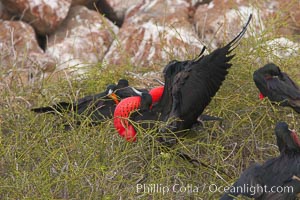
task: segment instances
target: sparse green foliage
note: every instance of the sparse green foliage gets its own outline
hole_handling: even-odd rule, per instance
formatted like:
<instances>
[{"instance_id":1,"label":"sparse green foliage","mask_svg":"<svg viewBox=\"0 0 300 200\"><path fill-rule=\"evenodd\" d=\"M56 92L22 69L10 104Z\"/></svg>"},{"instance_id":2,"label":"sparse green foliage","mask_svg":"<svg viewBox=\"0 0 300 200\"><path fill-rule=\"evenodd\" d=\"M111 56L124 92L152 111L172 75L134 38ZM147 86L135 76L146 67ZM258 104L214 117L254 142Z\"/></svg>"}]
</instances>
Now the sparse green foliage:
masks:
<instances>
[{"instance_id":1,"label":"sparse green foliage","mask_svg":"<svg viewBox=\"0 0 300 200\"><path fill-rule=\"evenodd\" d=\"M218 192L210 192L214 185L219 187L231 185L245 168L254 162L261 162L278 155L274 134L274 126L277 121L285 121L299 130L299 116L292 109L279 107L271 103L266 99L261 102L258 98L258 91L252 80L253 71L267 62L269 57L299 83L300 79L294 72L299 72L299 55L285 58L272 57L272 50L266 50L265 41L275 38L272 32L272 23L259 38L255 35L244 38L235 51L236 55L230 72L219 91L204 113L222 117L224 122L206 122L204 129L192 131L173 148L168 150L162 147L155 139L158 129L145 131L138 128L138 143L129 143L119 137L113 127L112 120L108 120L100 125L91 128L85 123L69 131L64 131L64 124L74 124L73 117L65 114L61 117L49 115L37 115L29 111L31 105L37 106L48 105L61 100L70 101L86 95L96 93L103 90L108 83L116 82L120 78L129 78L131 86L140 84L124 72L133 66L126 66L116 69L103 68L99 66L91 67L91 71L79 80L68 77L55 82L46 80L35 86L19 86L4 87L0 93L0 199L103 199L108 200L123 199L216 199L222 194ZM157 184L162 187L167 186L171 190L175 184L175 191L164 192L137 192L137 184ZM209 166L195 166L175 155L179 151L183 152ZM179 187L189 185L200 187L197 192L179 192Z\"/></svg>"}]
</instances>

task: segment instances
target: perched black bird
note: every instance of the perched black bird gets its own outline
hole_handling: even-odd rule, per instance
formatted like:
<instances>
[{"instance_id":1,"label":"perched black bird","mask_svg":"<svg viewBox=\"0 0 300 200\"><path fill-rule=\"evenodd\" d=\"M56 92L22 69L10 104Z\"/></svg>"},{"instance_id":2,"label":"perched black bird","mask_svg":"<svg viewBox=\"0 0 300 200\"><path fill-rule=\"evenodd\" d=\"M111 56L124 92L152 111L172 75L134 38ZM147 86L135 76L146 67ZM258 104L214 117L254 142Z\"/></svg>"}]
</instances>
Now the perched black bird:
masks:
<instances>
[{"instance_id":1,"label":"perched black bird","mask_svg":"<svg viewBox=\"0 0 300 200\"><path fill-rule=\"evenodd\" d=\"M275 132L280 155L267 161L263 165L255 164L244 171L240 177L230 188L229 192L223 195L220 200L230 200L239 195L242 195L260 200L295 200L300 193L300 142L295 130L289 130L288 125L284 122L278 122L275 128Z\"/></svg>"},{"instance_id":2,"label":"perched black bird","mask_svg":"<svg viewBox=\"0 0 300 200\"><path fill-rule=\"evenodd\" d=\"M79 116L89 117L92 124L96 124L100 122L106 118L112 118L116 105L123 99L132 96L136 96L139 91L129 86L128 81L124 79L119 80L117 85L114 84L108 85L106 91L95 95L86 96L80 99L76 102L60 102L52 106L36 108L33 108L32 111L39 113L49 113L56 114L64 112L71 112L75 113ZM77 123L80 124L80 118ZM146 90L140 90L146 92Z\"/></svg>"},{"instance_id":3,"label":"perched black bird","mask_svg":"<svg viewBox=\"0 0 300 200\"><path fill-rule=\"evenodd\" d=\"M260 98L268 97L272 102L278 102L282 106L288 106L294 109L298 113L300 113L300 89L297 85L286 73L282 72L279 67L272 63L269 63L254 72L253 79L257 87L261 93Z\"/></svg>"},{"instance_id":4,"label":"perched black bird","mask_svg":"<svg viewBox=\"0 0 300 200\"><path fill-rule=\"evenodd\" d=\"M217 49L208 55L203 55L205 48L202 51L198 57L192 60L180 61L175 60L170 62L164 69L163 73L164 73L165 84L162 96L158 103L154 104L151 110L146 111L130 117L131 120L140 122L152 120L167 121L170 119L177 119L167 127L173 131L179 131L189 129L197 122L197 118L204 110L206 106L210 103L211 99L216 93L218 91L228 72L228 69L233 65L228 62L235 56L233 55L229 55L237 46L240 40L243 36L252 17L251 15L240 33L230 42L222 48ZM116 112L119 108L116 108L115 114L115 122L124 117L117 114L124 112ZM128 122L124 128L115 126L117 130L127 130L130 125ZM128 135L135 135L135 133L129 133L131 131L135 131L131 126ZM126 106L120 106L120 110ZM144 123L146 127L150 123ZM122 125L122 123L118 123L118 125ZM128 109L129 113L132 110Z\"/></svg>"}]
</instances>

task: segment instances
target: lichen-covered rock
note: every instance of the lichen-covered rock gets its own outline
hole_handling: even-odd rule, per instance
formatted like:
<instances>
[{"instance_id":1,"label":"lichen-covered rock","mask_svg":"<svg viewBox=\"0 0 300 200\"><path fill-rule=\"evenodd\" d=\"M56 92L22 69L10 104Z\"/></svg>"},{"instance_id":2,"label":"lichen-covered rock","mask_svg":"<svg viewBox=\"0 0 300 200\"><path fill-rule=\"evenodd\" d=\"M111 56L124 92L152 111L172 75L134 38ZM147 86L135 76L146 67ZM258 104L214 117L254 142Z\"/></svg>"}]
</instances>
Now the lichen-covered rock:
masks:
<instances>
[{"instance_id":1,"label":"lichen-covered rock","mask_svg":"<svg viewBox=\"0 0 300 200\"><path fill-rule=\"evenodd\" d=\"M118 31L117 27L104 17L95 11L89 10L85 7L81 6L73 6L70 10L69 14L60 27L51 35L49 37L46 53L56 59L58 64L58 70L66 69L70 72L84 73L88 66L101 62L104 55L108 50L114 38Z\"/></svg>"},{"instance_id":2,"label":"lichen-covered rock","mask_svg":"<svg viewBox=\"0 0 300 200\"><path fill-rule=\"evenodd\" d=\"M17 81L24 84L38 80L43 77L49 73L53 72L55 68L55 61L51 57L47 56L39 46L35 36L35 32L31 26L23 22L19 21L0 21L0 66L2 71L1 76L2 81Z\"/></svg>"},{"instance_id":3,"label":"lichen-covered rock","mask_svg":"<svg viewBox=\"0 0 300 200\"><path fill-rule=\"evenodd\" d=\"M275 38L271 40L270 40L263 44L266 48L265 49L261 48L264 50L269 54L272 53L272 55L278 57L276 58L281 58L283 59L298 55L300 48L300 44L298 43L296 43L286 38L282 37L278 38Z\"/></svg>"},{"instance_id":4,"label":"lichen-covered rock","mask_svg":"<svg viewBox=\"0 0 300 200\"><path fill-rule=\"evenodd\" d=\"M255 31L247 31L246 36L251 32L252 34L254 32L258 35L264 28L264 24L260 19L272 11L267 11L262 14L258 8L248 3L248 1L244 0L222 1L224 0L212 0L209 4L205 4L198 6L194 16L194 23L200 39L211 49L217 48L223 45L233 39L240 31L243 25L247 20L250 14L254 15L251 22L251 29Z\"/></svg>"},{"instance_id":5,"label":"lichen-covered rock","mask_svg":"<svg viewBox=\"0 0 300 200\"><path fill-rule=\"evenodd\" d=\"M81 5L85 6L89 6L92 7L94 3L95 4L96 4L98 0L72 0L71 6Z\"/></svg>"},{"instance_id":6,"label":"lichen-covered rock","mask_svg":"<svg viewBox=\"0 0 300 200\"><path fill-rule=\"evenodd\" d=\"M156 0L148 0L143 3L131 9L127 14L124 23L120 29L118 36L109 50L104 59L107 63L116 65L123 64L129 64L137 66L146 66L153 65L162 66L172 59L184 59L191 58L197 55L203 46L197 37L197 35L193 28L193 26L190 22L189 13L190 4L183 0L172 1Z\"/></svg>"},{"instance_id":7,"label":"lichen-covered rock","mask_svg":"<svg viewBox=\"0 0 300 200\"><path fill-rule=\"evenodd\" d=\"M1 3L12 13L18 15L21 19L23 21L27 22L33 26L38 33L43 34L47 34L53 32L61 23L64 20L68 13L72 0L5 0Z\"/></svg>"},{"instance_id":8,"label":"lichen-covered rock","mask_svg":"<svg viewBox=\"0 0 300 200\"><path fill-rule=\"evenodd\" d=\"M219 47L231 40L240 30L243 24L244 24L251 13L253 14L250 31L247 31L246 36L250 34L259 38L269 24L279 19L282 21L274 24L279 27L272 27L275 34L280 35L292 34L300 32L298 20L300 20L300 4L296 5L290 1L280 0L276 0L256 1L256 2L248 0L214 0L207 4L199 5L194 16L194 23L200 39L209 47L212 49ZM282 26L283 24L287 24L287 26Z\"/></svg>"}]
</instances>

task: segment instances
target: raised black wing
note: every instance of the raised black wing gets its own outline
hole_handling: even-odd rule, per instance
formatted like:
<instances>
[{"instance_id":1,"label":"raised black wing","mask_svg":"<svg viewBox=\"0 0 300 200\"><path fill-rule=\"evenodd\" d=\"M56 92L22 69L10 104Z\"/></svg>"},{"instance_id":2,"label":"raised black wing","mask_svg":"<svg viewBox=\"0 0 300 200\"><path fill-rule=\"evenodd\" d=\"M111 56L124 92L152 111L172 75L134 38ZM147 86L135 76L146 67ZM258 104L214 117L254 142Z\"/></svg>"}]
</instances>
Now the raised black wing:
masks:
<instances>
[{"instance_id":1,"label":"raised black wing","mask_svg":"<svg viewBox=\"0 0 300 200\"><path fill-rule=\"evenodd\" d=\"M225 78L231 65L229 62L235 55L228 56L234 50L245 33L252 16L251 14L248 21L241 32L229 43L225 46L214 51L210 55L203 56L198 59L188 62L182 71L181 71L175 75L172 85L172 108L168 118L178 118L182 121L175 125L177 131L189 128L196 122L197 118L203 111L210 102L212 97L216 94Z\"/></svg>"},{"instance_id":2,"label":"raised black wing","mask_svg":"<svg viewBox=\"0 0 300 200\"><path fill-rule=\"evenodd\" d=\"M162 120L167 120L172 107L173 101L172 94L174 79L178 73L182 72L190 63L194 61L195 60L190 60L182 61L172 60L174 61L170 61L164 69L163 71L165 83L164 84L164 91L160 100L157 105L154 106L153 111L161 113ZM201 51L197 58L198 59L202 57L206 49L205 45Z\"/></svg>"}]
</instances>

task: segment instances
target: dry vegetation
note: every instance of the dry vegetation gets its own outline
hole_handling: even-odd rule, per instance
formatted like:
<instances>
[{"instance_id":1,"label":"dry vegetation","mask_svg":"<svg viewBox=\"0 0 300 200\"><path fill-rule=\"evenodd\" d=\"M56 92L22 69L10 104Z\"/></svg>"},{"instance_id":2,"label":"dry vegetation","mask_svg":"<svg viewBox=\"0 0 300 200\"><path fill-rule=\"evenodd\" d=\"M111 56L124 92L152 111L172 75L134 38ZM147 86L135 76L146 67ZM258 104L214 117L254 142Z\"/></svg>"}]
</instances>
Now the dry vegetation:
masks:
<instances>
[{"instance_id":1,"label":"dry vegetation","mask_svg":"<svg viewBox=\"0 0 300 200\"><path fill-rule=\"evenodd\" d=\"M157 130L144 131L140 129L137 143L128 143L119 137L112 124L112 120L107 121L96 127L89 127L84 123L70 131L64 131L63 123L74 123L72 116L65 115L61 117L56 117L48 115L37 115L28 109L32 106L48 105L61 100L67 100L76 99L85 95L102 91L108 83L115 82L121 78L128 78L132 86L140 83L124 72L128 70L134 71L130 65L117 69L103 69L100 65L91 67L91 72L79 81L71 78L54 81L44 80L35 85L27 86L12 84L2 89L0 95L0 199L7 199L217 199L222 193L208 191L211 184L218 186L227 186L234 182L243 170L254 162L261 162L278 155L274 134L274 126L277 121L286 121L291 126L299 130L299 116L292 109L279 107L270 103L267 99L260 101L258 97L258 91L252 80L253 71L267 62L269 57L299 83L300 77L296 77L294 72L299 72L299 54L285 58L280 58L272 55L272 50L266 50L263 42L275 37L271 23L259 38L253 33L253 29L249 29L250 36L244 39L235 52L236 56L233 61L233 66L223 85L204 113L223 117L223 122L207 122L204 129L191 131L188 137L180 139L180 143L174 148L168 151L162 148L154 139ZM169 192L165 194L158 192L149 193L137 192L137 183L146 184L160 184L171 188L176 184L183 186L193 185L199 187L199 192ZM184 152L211 167L196 166L176 156L177 149ZM272 22L279 26L283 22L279 20Z\"/></svg>"}]
</instances>

